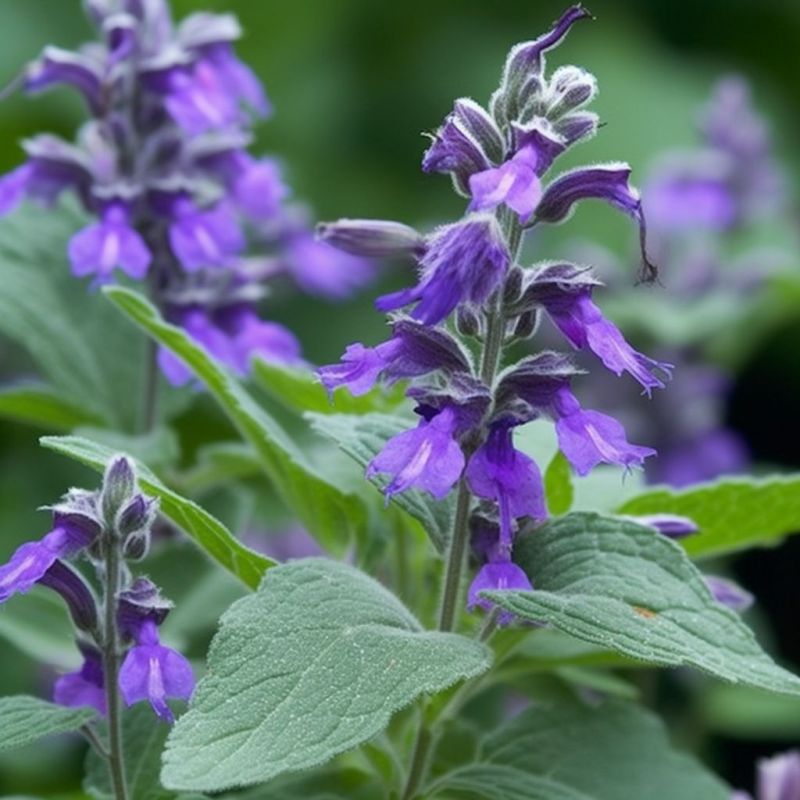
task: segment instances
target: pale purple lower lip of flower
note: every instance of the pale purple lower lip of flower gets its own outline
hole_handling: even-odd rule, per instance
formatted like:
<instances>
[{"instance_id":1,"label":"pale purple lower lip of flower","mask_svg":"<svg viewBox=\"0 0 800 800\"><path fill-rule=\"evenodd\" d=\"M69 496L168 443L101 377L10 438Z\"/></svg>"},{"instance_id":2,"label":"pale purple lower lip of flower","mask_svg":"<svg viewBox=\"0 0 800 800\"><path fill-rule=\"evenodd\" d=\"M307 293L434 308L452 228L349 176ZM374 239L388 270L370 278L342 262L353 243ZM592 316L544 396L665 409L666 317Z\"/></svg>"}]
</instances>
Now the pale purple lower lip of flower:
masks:
<instances>
[{"instance_id":1,"label":"pale purple lower lip of flower","mask_svg":"<svg viewBox=\"0 0 800 800\"><path fill-rule=\"evenodd\" d=\"M388 502L391 496L413 487L427 491L437 499L443 499L459 479L463 470L465 460L462 450L453 437L457 424L455 411L448 406L429 421L422 420L418 427L401 433L387 441L382 450L368 465L366 473L368 478L378 473L387 473L393 477L384 491Z\"/></svg>"},{"instance_id":2,"label":"pale purple lower lip of flower","mask_svg":"<svg viewBox=\"0 0 800 800\"><path fill-rule=\"evenodd\" d=\"M629 444L623 427L616 419L596 411L582 409L569 389L561 389L557 394L555 415L557 419L556 425L559 447L578 474L585 477L599 462L618 465L629 469L643 464L645 458L655 455L656 451L652 448Z\"/></svg>"},{"instance_id":3,"label":"pale purple lower lip of flower","mask_svg":"<svg viewBox=\"0 0 800 800\"><path fill-rule=\"evenodd\" d=\"M200 60L190 69L179 67L171 70L165 79L167 87L164 103L168 112L177 125L190 135L198 135L210 130L219 129L238 124L242 117L236 98L226 91L219 74L210 63Z\"/></svg>"},{"instance_id":4,"label":"pale purple lower lip of flower","mask_svg":"<svg viewBox=\"0 0 800 800\"><path fill-rule=\"evenodd\" d=\"M129 706L146 699L159 717L169 723L174 722L174 716L166 701L170 698L188 700L193 692L195 683L192 668L188 661L178 652L160 644L156 626L154 622L148 620L143 623L136 645L127 653L119 674L119 687L126 704Z\"/></svg>"},{"instance_id":5,"label":"pale purple lower lip of flower","mask_svg":"<svg viewBox=\"0 0 800 800\"><path fill-rule=\"evenodd\" d=\"M205 267L224 266L241 253L245 244L243 235L235 216L227 204L221 203L210 209L200 211L187 198L181 198L174 204L175 218L169 229L170 246L186 271L193 272Z\"/></svg>"},{"instance_id":6,"label":"pale purple lower lip of flower","mask_svg":"<svg viewBox=\"0 0 800 800\"><path fill-rule=\"evenodd\" d=\"M481 596L481 592L488 591L533 591L533 587L528 577L521 568L509 561L505 562L487 563L478 572L469 587L467 604L468 610L472 611L477 607L490 611L494 606L491 600ZM514 615L507 611L502 611L498 618L498 624L507 626L513 619Z\"/></svg>"},{"instance_id":7,"label":"pale purple lower lip of flower","mask_svg":"<svg viewBox=\"0 0 800 800\"><path fill-rule=\"evenodd\" d=\"M95 708L103 717L106 713L106 700L104 686L104 678L100 654L92 648L82 647L84 662L79 670L62 675L55 681L53 698L56 703L69 707L78 707L87 706Z\"/></svg>"},{"instance_id":8,"label":"pale purple lower lip of flower","mask_svg":"<svg viewBox=\"0 0 800 800\"><path fill-rule=\"evenodd\" d=\"M368 348L359 343L355 343L347 347L340 363L321 367L318 372L322 383L330 394L339 386L346 386L352 395L360 396L370 391L375 384L380 374L386 367L393 350L400 348L400 342L396 340L389 340L373 348Z\"/></svg>"},{"instance_id":9,"label":"pale purple lower lip of flower","mask_svg":"<svg viewBox=\"0 0 800 800\"><path fill-rule=\"evenodd\" d=\"M522 225L526 224L532 216L542 196L542 187L535 169L537 161L536 153L532 147L525 147L512 158L497 168L488 169L470 176L469 183L472 199L469 210L477 211L495 208L503 203L517 214Z\"/></svg>"},{"instance_id":10,"label":"pale purple lower lip of flower","mask_svg":"<svg viewBox=\"0 0 800 800\"><path fill-rule=\"evenodd\" d=\"M90 225L78 232L69 240L68 251L73 273L76 277L82 277L92 274L96 275L96 281L102 283L110 280L114 269L119 268L133 279L142 279L146 274L152 258L150 251L140 234L130 226L127 211L122 204L112 203L105 209L99 222Z\"/></svg>"}]
</instances>

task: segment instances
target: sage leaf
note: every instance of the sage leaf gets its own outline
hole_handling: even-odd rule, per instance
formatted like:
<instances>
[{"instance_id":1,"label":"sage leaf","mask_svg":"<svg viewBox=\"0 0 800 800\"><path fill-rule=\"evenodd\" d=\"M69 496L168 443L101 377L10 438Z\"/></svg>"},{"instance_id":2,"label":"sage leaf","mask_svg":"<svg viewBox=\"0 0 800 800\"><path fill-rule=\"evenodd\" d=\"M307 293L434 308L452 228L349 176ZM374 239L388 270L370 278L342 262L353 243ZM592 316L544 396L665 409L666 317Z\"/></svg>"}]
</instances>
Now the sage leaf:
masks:
<instances>
[{"instance_id":1,"label":"sage leaf","mask_svg":"<svg viewBox=\"0 0 800 800\"><path fill-rule=\"evenodd\" d=\"M30 696L19 695L0 698L0 718L2 722L0 729L0 751L24 746L32 743L46 736L74 731L95 718L96 712L90 708L69 708L58 705Z\"/></svg>"}]
</instances>

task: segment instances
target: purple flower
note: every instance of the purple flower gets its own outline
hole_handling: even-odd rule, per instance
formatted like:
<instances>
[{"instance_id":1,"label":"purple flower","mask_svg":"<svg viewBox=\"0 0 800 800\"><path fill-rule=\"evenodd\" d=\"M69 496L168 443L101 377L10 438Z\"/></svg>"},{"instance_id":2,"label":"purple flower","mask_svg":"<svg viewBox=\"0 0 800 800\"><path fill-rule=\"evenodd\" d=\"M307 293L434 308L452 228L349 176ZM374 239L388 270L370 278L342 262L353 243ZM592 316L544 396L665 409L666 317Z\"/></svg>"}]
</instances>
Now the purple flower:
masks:
<instances>
[{"instance_id":1,"label":"purple flower","mask_svg":"<svg viewBox=\"0 0 800 800\"><path fill-rule=\"evenodd\" d=\"M736 612L742 612L751 607L754 601L753 595L731 580L717 576L705 575L704 578L705 582L716 602L717 602Z\"/></svg>"},{"instance_id":2,"label":"purple flower","mask_svg":"<svg viewBox=\"0 0 800 800\"><path fill-rule=\"evenodd\" d=\"M417 304L411 315L427 325L436 325L450 314L458 304L467 301L478 304L485 302L501 282L508 269L510 256L497 220L489 214L472 214L462 221L439 228L429 239L427 250L420 260L422 271L420 283L415 287L378 298L375 306L382 311L389 311L413 303Z\"/></svg>"},{"instance_id":3,"label":"purple flower","mask_svg":"<svg viewBox=\"0 0 800 800\"><path fill-rule=\"evenodd\" d=\"M540 470L533 460L513 447L512 428L503 423L493 425L486 441L471 457L465 473L471 491L480 498L497 502L500 514L500 549L510 556L513 532L513 520L520 517L531 517L537 520L544 520L548 517L544 496L544 491Z\"/></svg>"},{"instance_id":4,"label":"purple flower","mask_svg":"<svg viewBox=\"0 0 800 800\"><path fill-rule=\"evenodd\" d=\"M503 203L517 214L521 224L526 224L531 218L542 196L542 187L536 172L537 154L533 146L526 146L499 167L481 171L470 176L469 183L472 199L469 209L473 211L492 209Z\"/></svg>"},{"instance_id":5,"label":"purple flower","mask_svg":"<svg viewBox=\"0 0 800 800\"><path fill-rule=\"evenodd\" d=\"M304 231L291 237L287 245L284 256L289 273L301 289L309 294L336 300L347 298L371 280L374 274L373 264L365 259L342 252L324 241L316 239L312 233Z\"/></svg>"},{"instance_id":6,"label":"purple flower","mask_svg":"<svg viewBox=\"0 0 800 800\"><path fill-rule=\"evenodd\" d=\"M664 388L665 383L657 373L661 371L668 380L672 365L654 360L636 351L629 345L616 325L606 319L591 298L591 288L571 292L552 291L542 298L542 303L558 328L576 349L588 348L598 356L606 367L618 376L626 371L642 385L646 394L650 395L653 388Z\"/></svg>"},{"instance_id":7,"label":"purple flower","mask_svg":"<svg viewBox=\"0 0 800 800\"><path fill-rule=\"evenodd\" d=\"M95 708L103 717L106 713L106 699L104 687L104 677L100 653L94 648L83 644L79 644L84 660L80 670L62 675L55 681L53 699L58 704L69 707L78 707L87 706Z\"/></svg>"},{"instance_id":8,"label":"purple flower","mask_svg":"<svg viewBox=\"0 0 800 800\"><path fill-rule=\"evenodd\" d=\"M91 274L96 276L95 283L104 283L110 280L114 269L119 268L133 279L141 279L146 275L152 256L141 235L130 225L128 208L121 202L112 202L105 207L99 222L90 225L73 235L69 242L68 252L72 267L72 273L77 277L84 277Z\"/></svg>"},{"instance_id":9,"label":"purple flower","mask_svg":"<svg viewBox=\"0 0 800 800\"><path fill-rule=\"evenodd\" d=\"M207 210L199 210L186 196L177 198L173 208L174 220L169 229L169 237L171 248L186 271L191 272L210 266L225 266L244 249L244 238L235 216L227 204L221 203Z\"/></svg>"},{"instance_id":10,"label":"purple flower","mask_svg":"<svg viewBox=\"0 0 800 800\"><path fill-rule=\"evenodd\" d=\"M302 363L300 343L291 331L278 323L261 320L253 307L245 303L241 303L221 309L216 315L216 319L222 330L226 332L231 340L230 359L229 364L239 375L246 375L249 371L250 359L257 355L267 361L282 364L294 365Z\"/></svg>"},{"instance_id":11,"label":"purple flower","mask_svg":"<svg viewBox=\"0 0 800 800\"><path fill-rule=\"evenodd\" d=\"M58 559L71 557L91 543L99 533L99 526L92 525L74 515L56 513L54 515L54 528L40 540L23 544L14 552L9 562L0 567L0 603L4 602L14 594L27 592L38 582Z\"/></svg>"},{"instance_id":12,"label":"purple flower","mask_svg":"<svg viewBox=\"0 0 800 800\"><path fill-rule=\"evenodd\" d=\"M358 343L348 346L340 363L320 368L319 373L322 383L330 393L339 386L347 385L352 395L358 396L368 392L382 373L389 381L419 376L438 370L448 373L469 372L469 362L460 347L450 335L437 329L432 329L411 320L403 319L394 322L392 339L369 349Z\"/></svg>"},{"instance_id":13,"label":"purple flower","mask_svg":"<svg viewBox=\"0 0 800 800\"><path fill-rule=\"evenodd\" d=\"M277 216L280 211L282 202L289 192L288 188L282 181L280 170L276 162L270 159L257 160L242 153L242 165L231 185L232 198L238 207L253 220L268 220Z\"/></svg>"},{"instance_id":14,"label":"purple flower","mask_svg":"<svg viewBox=\"0 0 800 800\"><path fill-rule=\"evenodd\" d=\"M687 486L716 478L721 475L741 472L746 466L749 460L746 445L736 433L722 428L716 428L709 431L692 434L689 438L670 447L661 449L659 459L653 463L652 477L654 482L664 482L676 487Z\"/></svg>"},{"instance_id":15,"label":"purple flower","mask_svg":"<svg viewBox=\"0 0 800 800\"><path fill-rule=\"evenodd\" d=\"M142 624L136 639L137 644L127 653L119 674L119 688L128 707L143 700L148 701L157 715L168 723L172 723L174 719L172 712L166 702L167 698L187 700L191 697L195 683L191 666L184 656L172 649L160 644L156 623L150 619L146 619Z\"/></svg>"},{"instance_id":16,"label":"purple flower","mask_svg":"<svg viewBox=\"0 0 800 800\"><path fill-rule=\"evenodd\" d=\"M30 185L33 168L32 164L26 163L0 177L0 215L5 215L18 206L25 197Z\"/></svg>"},{"instance_id":17,"label":"purple flower","mask_svg":"<svg viewBox=\"0 0 800 800\"><path fill-rule=\"evenodd\" d=\"M382 220L358 219L341 219L331 223L320 223L317 227L317 238L340 250L355 255L369 257L389 257L410 255L421 256L425 250L424 237L413 228L398 222Z\"/></svg>"},{"instance_id":18,"label":"purple flower","mask_svg":"<svg viewBox=\"0 0 800 800\"><path fill-rule=\"evenodd\" d=\"M735 222L737 211L735 200L724 181L708 176L694 175L665 175L650 184L642 196L649 222L659 229L672 231L696 228L715 230L725 230Z\"/></svg>"},{"instance_id":19,"label":"purple flower","mask_svg":"<svg viewBox=\"0 0 800 800\"><path fill-rule=\"evenodd\" d=\"M231 45L226 42L218 42L207 46L202 49L202 57L201 62L212 66L219 82L227 95L246 105L261 116L266 116L270 113L271 108L262 85L252 70L240 60L236 56Z\"/></svg>"},{"instance_id":20,"label":"purple flower","mask_svg":"<svg viewBox=\"0 0 800 800\"><path fill-rule=\"evenodd\" d=\"M800 751L794 750L769 759L765 759L759 762L759 791L758 800L797 800L800 796Z\"/></svg>"},{"instance_id":21,"label":"purple flower","mask_svg":"<svg viewBox=\"0 0 800 800\"><path fill-rule=\"evenodd\" d=\"M348 345L339 364L321 367L318 372L321 382L329 393L341 386L346 386L352 395L359 396L371 391L382 371L383 372L402 346L399 340L391 339L372 348L365 347L360 342Z\"/></svg>"},{"instance_id":22,"label":"purple flower","mask_svg":"<svg viewBox=\"0 0 800 800\"><path fill-rule=\"evenodd\" d=\"M96 51L87 50L75 53L55 47L48 46L38 60L30 64L25 75L25 89L29 92L33 93L45 90L56 84L64 84L71 85L83 95L93 114L102 113L103 85L103 64L96 56Z\"/></svg>"},{"instance_id":23,"label":"purple flower","mask_svg":"<svg viewBox=\"0 0 800 800\"><path fill-rule=\"evenodd\" d=\"M414 487L428 492L441 501L460 478L465 462L464 455L454 436L458 423L457 412L451 407L446 407L429 419L423 418L416 428L401 433L388 440L379 454L369 464L366 471L368 479L378 473L386 473L393 476L384 491L388 501L393 495Z\"/></svg>"},{"instance_id":24,"label":"purple flower","mask_svg":"<svg viewBox=\"0 0 800 800\"><path fill-rule=\"evenodd\" d=\"M470 611L477 607L490 611L494 606L493 602L479 594L484 591L534 591L529 579L522 569L510 561L486 563L476 575L469 587L467 606ZM498 618L498 624L507 625L512 621L514 614L503 609Z\"/></svg>"},{"instance_id":25,"label":"purple flower","mask_svg":"<svg viewBox=\"0 0 800 800\"><path fill-rule=\"evenodd\" d=\"M563 388L557 394L555 405L555 413L557 417L556 430L560 449L579 475L585 476L600 462L622 466L628 469L642 464L645 458L655 455L656 451L648 447L633 445L628 442L622 425L611 417L596 411L581 409L579 403L569 389Z\"/></svg>"},{"instance_id":26,"label":"purple flower","mask_svg":"<svg viewBox=\"0 0 800 800\"><path fill-rule=\"evenodd\" d=\"M177 68L170 70L166 78L167 92L164 102L166 109L174 121L189 135L198 135L213 129L222 129L234 126L242 120L236 96L228 91L220 75L211 63L201 60L194 64L191 69Z\"/></svg>"}]
</instances>

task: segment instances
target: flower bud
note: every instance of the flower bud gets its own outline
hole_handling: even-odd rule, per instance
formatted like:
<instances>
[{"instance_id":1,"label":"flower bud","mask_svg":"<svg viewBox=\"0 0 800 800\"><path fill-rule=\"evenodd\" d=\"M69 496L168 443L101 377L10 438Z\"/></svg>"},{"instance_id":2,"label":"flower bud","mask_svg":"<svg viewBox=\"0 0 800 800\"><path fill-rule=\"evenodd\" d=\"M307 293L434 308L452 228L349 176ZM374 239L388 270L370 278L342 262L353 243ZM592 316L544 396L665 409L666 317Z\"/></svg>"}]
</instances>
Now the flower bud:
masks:
<instances>
[{"instance_id":1,"label":"flower bud","mask_svg":"<svg viewBox=\"0 0 800 800\"><path fill-rule=\"evenodd\" d=\"M423 254L425 248L424 237L411 227L397 222L380 220L343 219L330 223L322 223L317 226L317 238L340 250L354 255L370 257L392 257Z\"/></svg>"},{"instance_id":2,"label":"flower bud","mask_svg":"<svg viewBox=\"0 0 800 800\"><path fill-rule=\"evenodd\" d=\"M537 309L532 309L522 313L518 318L514 326L512 334L514 338L521 340L527 339L534 335L538 326L539 315Z\"/></svg>"},{"instance_id":3,"label":"flower bud","mask_svg":"<svg viewBox=\"0 0 800 800\"><path fill-rule=\"evenodd\" d=\"M630 518L636 522L653 528L663 535L673 539L679 539L694 534L698 533L699 529L697 525L694 521L687 517L669 514L655 514L653 515L639 515Z\"/></svg>"},{"instance_id":4,"label":"flower bud","mask_svg":"<svg viewBox=\"0 0 800 800\"><path fill-rule=\"evenodd\" d=\"M158 626L163 622L172 607L172 603L161 595L157 586L147 578L141 577L132 582L129 588L120 593L119 598L117 616L120 631L125 638L135 639L145 621L152 621Z\"/></svg>"},{"instance_id":5,"label":"flower bud","mask_svg":"<svg viewBox=\"0 0 800 800\"><path fill-rule=\"evenodd\" d=\"M453 115L457 117L463 127L481 147L483 151L492 162L499 163L505 160L506 141L492 116L479 104L469 98L461 98L455 101Z\"/></svg>"},{"instance_id":6,"label":"flower bud","mask_svg":"<svg viewBox=\"0 0 800 800\"><path fill-rule=\"evenodd\" d=\"M120 535L124 537L143 531L148 531L154 520L158 509L158 499L148 497L138 492L123 509L119 512L116 525Z\"/></svg>"},{"instance_id":7,"label":"flower bud","mask_svg":"<svg viewBox=\"0 0 800 800\"><path fill-rule=\"evenodd\" d=\"M467 306L462 306L458 308L456 318L456 328L461 336L474 337L480 336L482 331L480 318L474 310Z\"/></svg>"},{"instance_id":8,"label":"flower bud","mask_svg":"<svg viewBox=\"0 0 800 800\"><path fill-rule=\"evenodd\" d=\"M139 561L146 557L149 551L151 538L149 530L140 530L126 538L123 547L123 555L126 560L133 561Z\"/></svg>"},{"instance_id":9,"label":"flower bud","mask_svg":"<svg viewBox=\"0 0 800 800\"><path fill-rule=\"evenodd\" d=\"M549 103L546 116L552 119L559 118L568 112L576 109L589 102L595 95L597 91L597 83L595 77L590 73L576 66L564 66L554 72L549 85Z\"/></svg>"},{"instance_id":10,"label":"flower bud","mask_svg":"<svg viewBox=\"0 0 800 800\"><path fill-rule=\"evenodd\" d=\"M753 595L732 581L718 576L704 575L704 580L712 595L715 601L732 610L739 613L743 612L752 606L754 599Z\"/></svg>"},{"instance_id":11,"label":"flower bud","mask_svg":"<svg viewBox=\"0 0 800 800\"><path fill-rule=\"evenodd\" d=\"M119 456L114 458L109 462L104 475L100 500L100 505L104 522L109 530L116 529L117 517L120 512L133 498L137 485L135 470L132 461L125 456Z\"/></svg>"},{"instance_id":12,"label":"flower bud","mask_svg":"<svg viewBox=\"0 0 800 800\"><path fill-rule=\"evenodd\" d=\"M521 296L523 280L523 270L517 266L513 266L507 274L503 288L503 302L507 305L516 302Z\"/></svg>"}]
</instances>

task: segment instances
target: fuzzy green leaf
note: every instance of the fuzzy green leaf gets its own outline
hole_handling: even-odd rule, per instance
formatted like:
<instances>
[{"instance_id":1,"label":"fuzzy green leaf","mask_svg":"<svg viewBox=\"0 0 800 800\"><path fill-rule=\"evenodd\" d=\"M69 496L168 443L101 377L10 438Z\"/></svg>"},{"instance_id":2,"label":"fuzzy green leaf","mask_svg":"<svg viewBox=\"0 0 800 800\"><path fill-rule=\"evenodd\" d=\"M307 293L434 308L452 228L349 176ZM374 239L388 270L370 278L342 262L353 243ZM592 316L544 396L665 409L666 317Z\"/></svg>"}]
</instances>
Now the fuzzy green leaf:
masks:
<instances>
[{"instance_id":1,"label":"fuzzy green leaf","mask_svg":"<svg viewBox=\"0 0 800 800\"><path fill-rule=\"evenodd\" d=\"M194 502L183 497L167 487L144 465L137 464L142 490L160 498L160 511L199 545L208 555L253 589L258 585L265 571L276 563L272 560L247 548L232 535L223 524ZM44 437L39 441L44 447L72 458L102 473L108 460L117 451L87 439L76 437Z\"/></svg>"},{"instance_id":2,"label":"fuzzy green leaf","mask_svg":"<svg viewBox=\"0 0 800 800\"><path fill-rule=\"evenodd\" d=\"M388 725L391 715L425 693L440 692L458 681L484 672L490 665L490 651L476 641L452 634L425 631L398 599L370 577L349 566L325 559L308 559L275 567L257 593L237 601L224 615L208 656L208 674L200 681L188 712L179 720L168 741L162 776L164 784L175 789L213 791L265 781L282 773L315 766L372 738Z\"/></svg>"},{"instance_id":3,"label":"fuzzy green leaf","mask_svg":"<svg viewBox=\"0 0 800 800\"><path fill-rule=\"evenodd\" d=\"M343 452L364 468L381 450L388 439L412 427L416 423L402 416L373 413L363 415L306 413L306 417L317 432L333 440ZM411 489L393 496L391 502L419 521L430 537L437 550L443 552L449 539L454 511L454 492L443 501L437 501L426 493ZM377 474L369 481L381 490L390 482L386 475Z\"/></svg>"},{"instance_id":4,"label":"fuzzy green leaf","mask_svg":"<svg viewBox=\"0 0 800 800\"><path fill-rule=\"evenodd\" d=\"M683 540L682 544L691 557L706 558L733 552L754 546L776 544L785 536L800 530L800 474L759 479L749 478L725 478L712 483L699 485L683 490L656 488L629 500L619 508L619 513L634 515L640 514L671 513L689 517L698 524L701 532Z\"/></svg>"},{"instance_id":5,"label":"fuzzy green leaf","mask_svg":"<svg viewBox=\"0 0 800 800\"><path fill-rule=\"evenodd\" d=\"M30 696L20 695L0 698L0 750L18 748L32 743L46 736L74 731L95 718L96 712L90 708L69 708L58 705Z\"/></svg>"},{"instance_id":6,"label":"fuzzy green leaf","mask_svg":"<svg viewBox=\"0 0 800 800\"><path fill-rule=\"evenodd\" d=\"M313 466L277 422L260 406L234 377L181 329L164 321L152 304L139 294L120 287L108 287L104 290L108 298L135 323L162 345L180 357L203 383L244 437L258 453L263 468L283 499L310 531L328 549L340 554L344 552L353 536L359 537L366 525L366 511L360 498L334 485Z\"/></svg>"},{"instance_id":7,"label":"fuzzy green leaf","mask_svg":"<svg viewBox=\"0 0 800 800\"><path fill-rule=\"evenodd\" d=\"M701 575L678 545L649 528L627 520L588 513L574 513L551 522L518 538L514 558L529 576L536 591L511 591L487 593L497 604L527 620L544 621L576 637L655 665L691 665L725 680L791 694L800 694L800 679L776 665L760 647L752 633L736 614L714 600Z\"/></svg>"},{"instance_id":8,"label":"fuzzy green leaf","mask_svg":"<svg viewBox=\"0 0 800 800\"><path fill-rule=\"evenodd\" d=\"M84 407L61 396L53 389L43 384L31 384L13 385L0 390L0 417L35 425L50 431L69 431L81 425L100 425L103 419L98 415L93 414Z\"/></svg>"}]
</instances>

